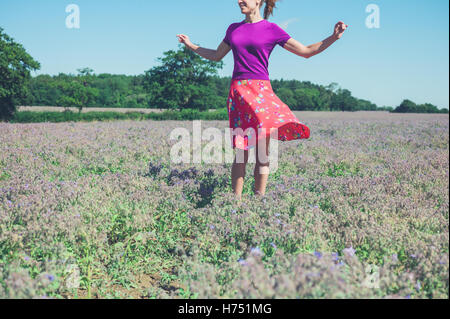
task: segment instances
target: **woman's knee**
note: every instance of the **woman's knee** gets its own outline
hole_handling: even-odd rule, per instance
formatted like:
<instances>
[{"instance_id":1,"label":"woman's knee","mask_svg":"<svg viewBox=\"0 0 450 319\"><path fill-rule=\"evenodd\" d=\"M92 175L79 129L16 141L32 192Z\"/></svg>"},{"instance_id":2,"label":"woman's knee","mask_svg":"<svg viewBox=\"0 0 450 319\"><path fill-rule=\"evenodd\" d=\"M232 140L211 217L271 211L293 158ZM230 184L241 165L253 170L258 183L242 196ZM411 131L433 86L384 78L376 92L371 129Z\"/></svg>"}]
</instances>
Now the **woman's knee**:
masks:
<instances>
[{"instance_id":1,"label":"woman's knee","mask_svg":"<svg viewBox=\"0 0 450 319\"><path fill-rule=\"evenodd\" d=\"M240 149L237 149L236 152L235 161L233 161L237 164L244 164L244 165L248 163L249 157L249 151Z\"/></svg>"},{"instance_id":2,"label":"woman's knee","mask_svg":"<svg viewBox=\"0 0 450 319\"><path fill-rule=\"evenodd\" d=\"M269 148L270 138L266 138L268 139L261 139L258 143L257 147L256 148L256 155L255 153L256 159L256 163L263 165L267 165L265 164L268 163L269 157Z\"/></svg>"},{"instance_id":3,"label":"woman's knee","mask_svg":"<svg viewBox=\"0 0 450 319\"><path fill-rule=\"evenodd\" d=\"M258 169L259 174L269 175L270 173L270 167L269 163L262 165L258 165L257 164L256 169Z\"/></svg>"}]
</instances>

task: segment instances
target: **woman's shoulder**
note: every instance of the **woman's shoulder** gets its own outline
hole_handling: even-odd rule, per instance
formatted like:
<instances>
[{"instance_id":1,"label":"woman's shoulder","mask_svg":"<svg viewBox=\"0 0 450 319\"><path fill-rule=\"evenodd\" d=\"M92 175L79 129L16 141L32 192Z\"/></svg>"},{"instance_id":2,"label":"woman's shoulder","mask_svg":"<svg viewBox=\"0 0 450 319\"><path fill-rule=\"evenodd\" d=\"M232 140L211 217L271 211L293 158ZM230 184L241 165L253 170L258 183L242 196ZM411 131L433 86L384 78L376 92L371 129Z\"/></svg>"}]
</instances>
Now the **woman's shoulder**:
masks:
<instances>
[{"instance_id":1,"label":"woman's shoulder","mask_svg":"<svg viewBox=\"0 0 450 319\"><path fill-rule=\"evenodd\" d=\"M277 23L269 21L270 20L264 19L264 28L269 29L267 30L275 31L275 32L280 30L281 29L282 29Z\"/></svg>"},{"instance_id":2,"label":"woman's shoulder","mask_svg":"<svg viewBox=\"0 0 450 319\"><path fill-rule=\"evenodd\" d=\"M274 22L269 22L270 24L270 28L272 31L273 32L279 34L287 34L287 32L284 27L282 27L276 23Z\"/></svg>"},{"instance_id":3,"label":"woman's shoulder","mask_svg":"<svg viewBox=\"0 0 450 319\"><path fill-rule=\"evenodd\" d=\"M245 20L241 20L243 21L235 22L231 23L229 26L229 28L240 25L241 24L245 22Z\"/></svg>"},{"instance_id":4,"label":"woman's shoulder","mask_svg":"<svg viewBox=\"0 0 450 319\"><path fill-rule=\"evenodd\" d=\"M275 22L267 21L270 26L274 28L280 28L280 26L276 23Z\"/></svg>"},{"instance_id":5,"label":"woman's shoulder","mask_svg":"<svg viewBox=\"0 0 450 319\"><path fill-rule=\"evenodd\" d=\"M227 33L232 32L241 25L242 25L243 21L239 22L235 22L230 24L227 29Z\"/></svg>"}]
</instances>

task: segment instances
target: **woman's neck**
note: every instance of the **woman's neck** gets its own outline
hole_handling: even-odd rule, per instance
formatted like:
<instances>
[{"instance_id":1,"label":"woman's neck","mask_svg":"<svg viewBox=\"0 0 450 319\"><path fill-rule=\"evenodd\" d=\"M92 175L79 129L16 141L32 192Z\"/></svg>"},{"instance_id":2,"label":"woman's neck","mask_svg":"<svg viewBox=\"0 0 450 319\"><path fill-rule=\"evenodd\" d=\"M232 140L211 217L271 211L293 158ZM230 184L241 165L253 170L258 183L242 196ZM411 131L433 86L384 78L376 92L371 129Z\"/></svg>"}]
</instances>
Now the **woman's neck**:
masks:
<instances>
[{"instance_id":1,"label":"woman's neck","mask_svg":"<svg viewBox=\"0 0 450 319\"><path fill-rule=\"evenodd\" d=\"M244 21L246 23L254 23L259 22L263 20L264 20L259 13L260 12L257 12L253 13L252 15L252 13L248 15Z\"/></svg>"}]
</instances>

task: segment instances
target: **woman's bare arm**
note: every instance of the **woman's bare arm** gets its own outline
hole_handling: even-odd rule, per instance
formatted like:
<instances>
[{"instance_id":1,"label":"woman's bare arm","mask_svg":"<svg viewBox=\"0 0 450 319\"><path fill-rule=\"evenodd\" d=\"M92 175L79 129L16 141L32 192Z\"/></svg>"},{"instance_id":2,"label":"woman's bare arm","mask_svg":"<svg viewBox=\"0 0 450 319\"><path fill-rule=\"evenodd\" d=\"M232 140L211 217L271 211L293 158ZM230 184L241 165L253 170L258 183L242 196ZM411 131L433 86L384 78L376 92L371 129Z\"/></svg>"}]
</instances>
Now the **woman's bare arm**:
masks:
<instances>
[{"instance_id":1,"label":"woman's bare arm","mask_svg":"<svg viewBox=\"0 0 450 319\"><path fill-rule=\"evenodd\" d=\"M320 42L307 46L304 45L298 41L292 38L287 41L283 48L297 55L305 58L309 58L313 56L318 54L326 49L337 40L333 37L335 36L331 36Z\"/></svg>"},{"instance_id":2,"label":"woman's bare arm","mask_svg":"<svg viewBox=\"0 0 450 319\"><path fill-rule=\"evenodd\" d=\"M283 48L297 55L302 57L309 58L320 53L326 49L330 46L336 41L341 38L343 33L349 25L346 25L341 21L336 24L334 33L322 41L308 46L304 45L298 41L292 38L287 41Z\"/></svg>"},{"instance_id":3,"label":"woman's bare arm","mask_svg":"<svg viewBox=\"0 0 450 319\"><path fill-rule=\"evenodd\" d=\"M210 60L215 61L219 61L230 52L231 48L231 47L226 44L226 43L222 41L222 42L216 50L204 48L196 45L194 44L190 41L188 36L184 35L177 35L178 39L179 37L179 42L183 43L190 49L204 58Z\"/></svg>"},{"instance_id":4,"label":"woman's bare arm","mask_svg":"<svg viewBox=\"0 0 450 319\"><path fill-rule=\"evenodd\" d=\"M217 50L216 55L217 60L215 61L220 61L231 51L231 47L229 45L222 41Z\"/></svg>"}]
</instances>

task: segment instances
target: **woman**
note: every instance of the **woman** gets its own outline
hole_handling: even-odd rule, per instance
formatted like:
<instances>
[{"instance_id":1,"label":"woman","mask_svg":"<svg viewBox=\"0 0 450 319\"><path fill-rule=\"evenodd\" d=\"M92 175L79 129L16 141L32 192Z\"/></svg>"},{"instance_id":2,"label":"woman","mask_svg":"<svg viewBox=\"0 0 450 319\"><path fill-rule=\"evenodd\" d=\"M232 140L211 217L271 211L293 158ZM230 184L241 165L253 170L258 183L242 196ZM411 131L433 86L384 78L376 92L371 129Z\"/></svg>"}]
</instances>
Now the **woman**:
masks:
<instances>
[{"instance_id":1,"label":"woman","mask_svg":"<svg viewBox=\"0 0 450 319\"><path fill-rule=\"evenodd\" d=\"M181 34L177 35L179 41L204 58L215 61L221 61L232 49L235 63L227 104L228 108L230 129L232 130L232 146L237 152L232 169L232 187L237 198L241 199L248 155L249 150L256 146L256 163L254 172L255 184L254 193L264 197L269 173L269 144L271 136L283 141L309 138L310 134L309 128L298 120L286 104L281 101L273 92L268 73L268 60L274 48L277 44L296 55L307 58L311 57L323 51L342 36L348 26L341 21L336 24L333 34L321 42L306 46L292 38L276 24L267 21L268 17L272 14L275 7L276 0L237 0L242 13L246 15L245 20L229 25L223 41L216 50L203 48L193 44L187 35ZM264 19L260 16L260 10L265 2ZM275 134L271 134L275 128Z\"/></svg>"}]
</instances>

